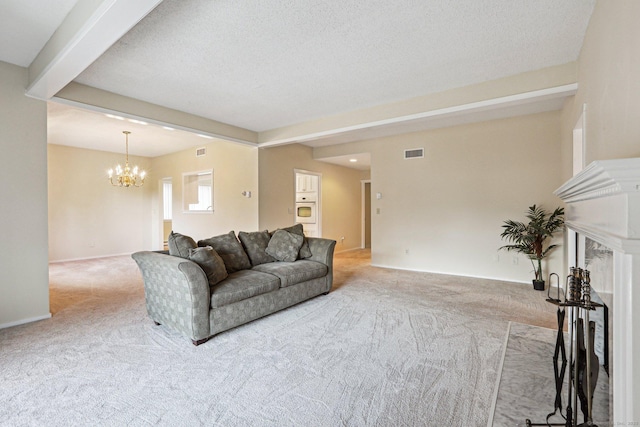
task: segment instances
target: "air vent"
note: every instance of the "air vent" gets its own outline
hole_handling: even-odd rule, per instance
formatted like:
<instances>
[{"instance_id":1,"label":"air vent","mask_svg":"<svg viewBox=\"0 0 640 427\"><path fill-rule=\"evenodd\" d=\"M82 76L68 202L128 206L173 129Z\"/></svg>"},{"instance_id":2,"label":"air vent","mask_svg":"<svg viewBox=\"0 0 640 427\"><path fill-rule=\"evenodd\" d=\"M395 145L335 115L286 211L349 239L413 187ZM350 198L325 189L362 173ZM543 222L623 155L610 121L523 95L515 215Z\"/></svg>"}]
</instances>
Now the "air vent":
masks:
<instances>
[{"instance_id":1,"label":"air vent","mask_svg":"<svg viewBox=\"0 0 640 427\"><path fill-rule=\"evenodd\" d=\"M415 149L410 149L404 150L404 157L405 159L424 158L424 149L422 148L419 148Z\"/></svg>"},{"instance_id":2,"label":"air vent","mask_svg":"<svg viewBox=\"0 0 640 427\"><path fill-rule=\"evenodd\" d=\"M200 148L199 147L196 151L196 157L206 156L206 148L204 147Z\"/></svg>"}]
</instances>

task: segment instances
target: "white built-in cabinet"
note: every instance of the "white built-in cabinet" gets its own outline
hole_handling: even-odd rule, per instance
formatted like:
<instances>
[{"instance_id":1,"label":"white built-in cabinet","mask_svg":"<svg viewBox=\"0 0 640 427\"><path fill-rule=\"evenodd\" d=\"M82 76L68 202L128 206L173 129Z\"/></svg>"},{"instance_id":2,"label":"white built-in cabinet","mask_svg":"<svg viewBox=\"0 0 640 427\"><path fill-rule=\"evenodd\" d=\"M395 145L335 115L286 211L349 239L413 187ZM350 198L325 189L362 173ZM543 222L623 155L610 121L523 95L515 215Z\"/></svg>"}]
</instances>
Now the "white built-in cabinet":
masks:
<instances>
[{"instance_id":1,"label":"white built-in cabinet","mask_svg":"<svg viewBox=\"0 0 640 427\"><path fill-rule=\"evenodd\" d=\"M318 192L318 177L314 175L300 174L296 174L296 192Z\"/></svg>"}]
</instances>

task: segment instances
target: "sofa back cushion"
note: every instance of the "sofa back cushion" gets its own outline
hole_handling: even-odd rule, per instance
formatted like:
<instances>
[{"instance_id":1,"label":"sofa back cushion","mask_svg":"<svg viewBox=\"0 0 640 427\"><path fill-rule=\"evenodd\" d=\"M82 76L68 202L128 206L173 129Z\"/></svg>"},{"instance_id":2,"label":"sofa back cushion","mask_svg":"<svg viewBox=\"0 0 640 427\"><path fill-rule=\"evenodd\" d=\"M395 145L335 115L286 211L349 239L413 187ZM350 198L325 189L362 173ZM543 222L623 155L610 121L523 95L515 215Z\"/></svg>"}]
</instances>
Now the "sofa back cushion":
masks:
<instances>
[{"instance_id":1,"label":"sofa back cushion","mask_svg":"<svg viewBox=\"0 0 640 427\"><path fill-rule=\"evenodd\" d=\"M223 260L215 250L210 245L205 247L198 247L189 250L189 259L199 265L206 275L210 286L212 286L227 278L228 274Z\"/></svg>"},{"instance_id":2,"label":"sofa back cushion","mask_svg":"<svg viewBox=\"0 0 640 427\"><path fill-rule=\"evenodd\" d=\"M239 232L238 237L253 266L276 261L272 256L266 253L266 249L269 243L271 237L267 230L254 232Z\"/></svg>"},{"instance_id":3,"label":"sofa back cushion","mask_svg":"<svg viewBox=\"0 0 640 427\"><path fill-rule=\"evenodd\" d=\"M234 231L230 231L229 233L222 235L216 236L198 241L197 246L202 247L211 246L220 256L224 262L226 269L229 274L242 270L251 268L251 263L241 244L237 239Z\"/></svg>"},{"instance_id":4,"label":"sofa back cushion","mask_svg":"<svg viewBox=\"0 0 640 427\"><path fill-rule=\"evenodd\" d=\"M196 242L191 237L177 233L171 231L171 232L168 238L169 255L175 256L188 259L189 257L189 250L197 247Z\"/></svg>"}]
</instances>

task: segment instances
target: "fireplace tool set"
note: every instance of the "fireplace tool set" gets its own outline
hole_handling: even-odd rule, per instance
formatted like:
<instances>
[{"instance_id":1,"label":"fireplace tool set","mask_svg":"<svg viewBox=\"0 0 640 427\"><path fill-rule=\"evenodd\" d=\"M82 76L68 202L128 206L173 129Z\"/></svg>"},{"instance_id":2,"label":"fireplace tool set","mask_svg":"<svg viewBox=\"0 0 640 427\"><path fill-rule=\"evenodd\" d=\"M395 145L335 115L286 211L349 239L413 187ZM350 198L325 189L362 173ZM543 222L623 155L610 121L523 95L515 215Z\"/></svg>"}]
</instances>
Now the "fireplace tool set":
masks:
<instances>
[{"instance_id":1,"label":"fireplace tool set","mask_svg":"<svg viewBox=\"0 0 640 427\"><path fill-rule=\"evenodd\" d=\"M558 307L557 311L558 329L555 350L553 358L556 393L553 412L548 414L544 423L533 423L527 418L526 426L598 427L593 423L592 410L593 393L595 389L599 371L599 361L594 350L595 322L589 320L589 312L603 305L591 301L590 271L572 267L565 283L564 294L564 300L560 296L560 287L558 274L552 273L549 277L549 286L547 302L554 304ZM569 312L569 357L567 361L563 330L566 308ZM562 401L562 390L568 362L570 363L566 411L563 414ZM551 279L555 276L557 286L557 293L556 298L551 298ZM565 420L561 423L551 423L549 418L558 415ZM585 422L578 424L578 399L580 403L580 408Z\"/></svg>"}]
</instances>

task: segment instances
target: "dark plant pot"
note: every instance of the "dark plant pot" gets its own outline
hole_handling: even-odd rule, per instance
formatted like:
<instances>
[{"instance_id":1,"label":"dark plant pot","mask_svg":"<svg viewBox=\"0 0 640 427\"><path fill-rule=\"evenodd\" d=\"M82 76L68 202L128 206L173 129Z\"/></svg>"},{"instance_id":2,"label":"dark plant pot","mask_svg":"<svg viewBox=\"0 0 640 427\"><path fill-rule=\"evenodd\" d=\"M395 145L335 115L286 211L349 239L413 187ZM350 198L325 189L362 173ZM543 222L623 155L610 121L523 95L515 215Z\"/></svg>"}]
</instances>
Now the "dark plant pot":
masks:
<instances>
[{"instance_id":1,"label":"dark plant pot","mask_svg":"<svg viewBox=\"0 0 640 427\"><path fill-rule=\"evenodd\" d=\"M533 286L534 290L543 291L545 290L545 281L543 280L535 280L535 279L531 282L533 282Z\"/></svg>"}]
</instances>

